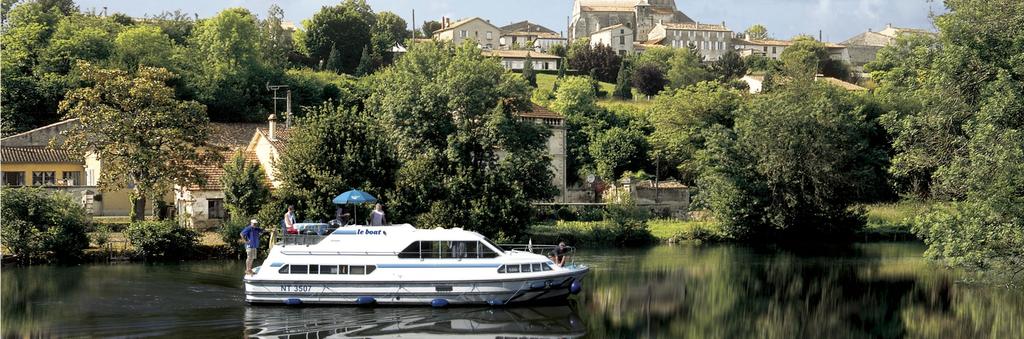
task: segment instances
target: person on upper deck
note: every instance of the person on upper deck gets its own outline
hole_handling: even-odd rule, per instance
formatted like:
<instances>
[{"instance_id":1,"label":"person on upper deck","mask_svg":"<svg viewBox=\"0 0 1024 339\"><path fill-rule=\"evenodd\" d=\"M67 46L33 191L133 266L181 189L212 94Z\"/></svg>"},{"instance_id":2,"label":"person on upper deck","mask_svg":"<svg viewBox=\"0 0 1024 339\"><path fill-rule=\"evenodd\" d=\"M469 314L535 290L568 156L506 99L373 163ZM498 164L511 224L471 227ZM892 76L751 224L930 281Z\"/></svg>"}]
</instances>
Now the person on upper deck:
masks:
<instances>
[{"instance_id":1,"label":"person on upper deck","mask_svg":"<svg viewBox=\"0 0 1024 339\"><path fill-rule=\"evenodd\" d=\"M297 229L295 228L296 218L297 220L294 205L289 205L287 210L282 221L282 234L298 234Z\"/></svg>"},{"instance_id":2,"label":"person on upper deck","mask_svg":"<svg viewBox=\"0 0 1024 339\"><path fill-rule=\"evenodd\" d=\"M565 260L569 251L569 249L564 242L560 242L556 248L551 252L550 256L555 265L560 266L564 266Z\"/></svg>"},{"instance_id":3,"label":"person on upper deck","mask_svg":"<svg viewBox=\"0 0 1024 339\"><path fill-rule=\"evenodd\" d=\"M375 208L371 215L370 220L370 226L381 226L386 225L386 216L383 210L382 205L378 203L375 206Z\"/></svg>"}]
</instances>

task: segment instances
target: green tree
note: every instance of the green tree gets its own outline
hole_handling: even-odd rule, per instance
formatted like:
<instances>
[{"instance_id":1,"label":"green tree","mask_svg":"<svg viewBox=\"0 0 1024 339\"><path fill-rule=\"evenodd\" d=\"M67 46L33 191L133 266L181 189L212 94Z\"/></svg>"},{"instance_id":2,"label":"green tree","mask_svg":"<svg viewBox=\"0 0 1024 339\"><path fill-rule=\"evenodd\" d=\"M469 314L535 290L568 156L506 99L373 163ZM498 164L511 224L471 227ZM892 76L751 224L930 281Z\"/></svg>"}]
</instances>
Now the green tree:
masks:
<instances>
[{"instance_id":1,"label":"green tree","mask_svg":"<svg viewBox=\"0 0 1024 339\"><path fill-rule=\"evenodd\" d=\"M589 146L589 150L594 160L596 173L600 177L609 181L613 181L620 177L626 170L636 170L642 168L647 163L648 144L643 132L633 128L612 127L595 138Z\"/></svg>"},{"instance_id":2,"label":"green tree","mask_svg":"<svg viewBox=\"0 0 1024 339\"><path fill-rule=\"evenodd\" d=\"M696 153L702 167L699 182L702 199L732 236L743 239L758 239L765 236L781 239L810 239L848 236L864 225L863 215L850 207L859 199L858 190L867 182L873 182L874 168L884 152L872 148L866 137L873 127L859 98L836 87L824 84L808 82L792 84L756 97L736 115L734 129L713 128L705 132L705 148Z\"/></svg>"},{"instance_id":3,"label":"green tree","mask_svg":"<svg viewBox=\"0 0 1024 339\"><path fill-rule=\"evenodd\" d=\"M590 151L590 144L605 131L616 125L614 116L596 104L596 97L591 80L588 77L567 77L561 81L551 108L565 116L566 121L568 154L567 165L567 171L569 175L574 177L594 173L596 169L595 163Z\"/></svg>"},{"instance_id":4,"label":"green tree","mask_svg":"<svg viewBox=\"0 0 1024 339\"><path fill-rule=\"evenodd\" d=\"M649 98L657 94L663 90L668 83L663 71L655 64L649 62L638 67L634 72L632 79L633 85L637 88L639 92L643 94Z\"/></svg>"},{"instance_id":5,"label":"green tree","mask_svg":"<svg viewBox=\"0 0 1024 339\"><path fill-rule=\"evenodd\" d=\"M919 100L885 116L894 135L894 148L899 152L894 167L897 171L934 165L932 193L959 200L951 210L933 212L915 219L915 230L928 244L927 256L958 266L1019 282L1024 268L1024 188L1024 120L1020 113L1024 104L1024 88L1019 80L1024 76L1024 46L1019 43L1024 20L1024 4L1014 1L949 0L945 2L951 11L935 18L939 31L939 49L924 52L927 41L899 44L887 50L885 54L909 53L912 57L905 61L883 59L882 63L892 62L892 67L879 67L883 73L881 88ZM943 135L927 135L940 130ZM918 47L906 48L919 43Z\"/></svg>"},{"instance_id":6,"label":"green tree","mask_svg":"<svg viewBox=\"0 0 1024 339\"><path fill-rule=\"evenodd\" d=\"M432 37L434 32L441 29L442 26L441 23L435 20L429 20L431 21L426 21L422 24L421 29L424 37L428 38Z\"/></svg>"},{"instance_id":7,"label":"green tree","mask_svg":"<svg viewBox=\"0 0 1024 339\"><path fill-rule=\"evenodd\" d=\"M690 48L684 48L679 52L675 53L669 61L669 69L666 74L669 85L673 88L683 88L706 80L710 80L711 75L702 63L703 57L698 50Z\"/></svg>"},{"instance_id":8,"label":"green tree","mask_svg":"<svg viewBox=\"0 0 1024 339\"><path fill-rule=\"evenodd\" d=\"M324 6L308 20L306 35L306 45L314 62L328 62L332 46L335 46L341 61L341 72L353 74L360 63L361 51L363 47L371 44L371 29L375 24L373 14L363 0L346 0L342 5Z\"/></svg>"},{"instance_id":9,"label":"green tree","mask_svg":"<svg viewBox=\"0 0 1024 339\"><path fill-rule=\"evenodd\" d=\"M682 50L668 47L653 47L648 49L637 57L635 64L642 65L652 64L657 67L662 71L662 74L667 73L670 69L670 62L676 54L686 52Z\"/></svg>"},{"instance_id":10,"label":"green tree","mask_svg":"<svg viewBox=\"0 0 1024 339\"><path fill-rule=\"evenodd\" d=\"M166 11L152 17L149 22L161 28L161 30L179 45L183 45L187 43L189 37L191 36L196 24L193 16L178 10L171 12Z\"/></svg>"},{"instance_id":11,"label":"green tree","mask_svg":"<svg viewBox=\"0 0 1024 339\"><path fill-rule=\"evenodd\" d=\"M389 127L385 133L401 163L393 191L388 194L390 212L395 218L415 221L419 227L464 227L489 236L521 234L530 221L531 201L548 199L554 195L545 147L548 133L543 126L518 121L512 113L529 109L529 86L520 75L507 73L496 60L481 55L471 42L457 47L453 56L448 45L432 42L416 43L394 66L374 75L373 88L366 104L377 120Z\"/></svg>"},{"instance_id":12,"label":"green tree","mask_svg":"<svg viewBox=\"0 0 1024 339\"><path fill-rule=\"evenodd\" d=\"M367 75L373 72L373 59L370 54L369 50L369 46L364 46L360 59L359 64L355 71L354 75L358 76L362 76Z\"/></svg>"},{"instance_id":13,"label":"green tree","mask_svg":"<svg viewBox=\"0 0 1024 339\"><path fill-rule=\"evenodd\" d=\"M266 100L265 85L269 81L277 82L282 71L269 68L261 48L261 32L255 16L244 8L230 8L222 11L212 18L202 21L189 41L190 68L186 73L186 80L195 91L197 99L208 107L210 119L216 121L235 121L254 120Z\"/></svg>"},{"instance_id":14,"label":"green tree","mask_svg":"<svg viewBox=\"0 0 1024 339\"><path fill-rule=\"evenodd\" d=\"M617 77L617 72L620 66L621 58L611 47L600 44L596 46L592 46L587 39L581 39L572 43L568 51L567 61L570 67L580 72L589 74L594 72L597 80L605 82L614 82Z\"/></svg>"},{"instance_id":15,"label":"green tree","mask_svg":"<svg viewBox=\"0 0 1024 339\"><path fill-rule=\"evenodd\" d=\"M103 170L99 179L101 189L108 191L131 189L130 198L135 207L131 216L136 220L141 219L146 197L156 198L171 190L174 185L185 186L202 181L197 166L215 162L219 156L212 152L203 152L209 132L208 119L201 104L193 101L182 101L175 98L173 89L165 85L174 75L164 69L143 67L133 77L124 71L100 69L87 63L80 63L78 67L83 79L93 85L71 91L59 107L67 119L78 119L78 123L65 132L66 138L63 146L79 153L92 152L103 162Z\"/></svg>"},{"instance_id":16,"label":"green tree","mask_svg":"<svg viewBox=\"0 0 1024 339\"><path fill-rule=\"evenodd\" d=\"M524 79L528 82L531 87L537 87L536 73L533 68L533 61L532 57L528 51L524 64L522 71L522 75Z\"/></svg>"},{"instance_id":17,"label":"green tree","mask_svg":"<svg viewBox=\"0 0 1024 339\"><path fill-rule=\"evenodd\" d=\"M667 170L668 176L674 176L691 185L695 183L699 168L696 157L698 151L705 149L706 133L719 130L732 128L736 112L744 102L741 93L717 82L703 82L687 88L668 92L657 97L654 104L649 111L649 118L654 130L649 137L653 150L661 156L659 160Z\"/></svg>"},{"instance_id":18,"label":"green tree","mask_svg":"<svg viewBox=\"0 0 1024 339\"><path fill-rule=\"evenodd\" d=\"M727 82L745 76L747 72L747 66L742 58L736 50L729 50L717 60L711 63L709 71L718 79L723 82Z\"/></svg>"},{"instance_id":19,"label":"green tree","mask_svg":"<svg viewBox=\"0 0 1024 339\"><path fill-rule=\"evenodd\" d=\"M332 44L331 50L326 61L326 64L324 65L322 70L325 70L340 74L343 66L342 64L341 57L335 45ZM365 51L365 45L364 48Z\"/></svg>"},{"instance_id":20,"label":"green tree","mask_svg":"<svg viewBox=\"0 0 1024 339\"><path fill-rule=\"evenodd\" d=\"M782 67L787 74L792 77L806 78L808 75L812 78L818 73L843 80L849 80L850 76L850 70L848 65L841 61L832 59L825 44L814 40L813 37L805 36L799 36L795 39L793 44L785 49L780 56L782 63Z\"/></svg>"},{"instance_id":21,"label":"green tree","mask_svg":"<svg viewBox=\"0 0 1024 339\"><path fill-rule=\"evenodd\" d=\"M384 57L383 64L391 64L393 61L390 49L396 45L404 43L410 36L410 31L407 29L408 25L405 20L393 12L384 11L376 14L375 22L371 34L372 45L374 46L374 54Z\"/></svg>"},{"instance_id":22,"label":"green tree","mask_svg":"<svg viewBox=\"0 0 1024 339\"><path fill-rule=\"evenodd\" d=\"M112 63L122 69L129 70L134 70L141 66L159 67L169 69L178 69L174 63L175 56L174 52L175 46L172 39L164 33L159 27L147 25L139 25L127 29L118 34L114 41Z\"/></svg>"},{"instance_id":23,"label":"green tree","mask_svg":"<svg viewBox=\"0 0 1024 339\"><path fill-rule=\"evenodd\" d=\"M630 100L633 98L631 85L632 81L632 76L630 72L631 67L627 67L628 62L624 59L620 66L617 77L616 86L613 95L613 97L625 100Z\"/></svg>"},{"instance_id":24,"label":"green tree","mask_svg":"<svg viewBox=\"0 0 1024 339\"><path fill-rule=\"evenodd\" d=\"M225 202L232 220L246 220L255 217L263 205L270 200L270 188L266 174L258 162L248 161L243 153L239 150L224 165L224 175L221 180L224 188Z\"/></svg>"},{"instance_id":25,"label":"green tree","mask_svg":"<svg viewBox=\"0 0 1024 339\"><path fill-rule=\"evenodd\" d=\"M2 201L0 231L4 241L4 249L14 256L18 262L27 263L35 261L67 263L82 258L83 250L89 246L89 240L86 235L86 227L88 223L88 216L80 203L67 193L28 187L18 188L6 188L2 189L3 197Z\"/></svg>"},{"instance_id":26,"label":"green tree","mask_svg":"<svg viewBox=\"0 0 1024 339\"><path fill-rule=\"evenodd\" d=\"M745 32L747 39L754 40L765 40L770 39L767 28L763 25L759 24L756 24L749 27Z\"/></svg>"},{"instance_id":27,"label":"green tree","mask_svg":"<svg viewBox=\"0 0 1024 339\"><path fill-rule=\"evenodd\" d=\"M291 133L287 148L281 155L276 175L282 182L279 197L295 206L308 218L314 220L327 220L333 218L335 209L331 201L336 195L354 188L358 188L373 193L387 203L387 197L380 194L394 187L395 172L398 167L393 150L385 140L385 126L365 113L353 108L337 106L331 102L306 109L305 117L300 119Z\"/></svg>"},{"instance_id":28,"label":"green tree","mask_svg":"<svg viewBox=\"0 0 1024 339\"><path fill-rule=\"evenodd\" d=\"M289 57L292 52L293 47L292 36L282 25L284 21L284 10L274 3L268 10L266 18L260 22L261 40L261 47L268 67L272 69L282 69L288 66Z\"/></svg>"}]
</instances>

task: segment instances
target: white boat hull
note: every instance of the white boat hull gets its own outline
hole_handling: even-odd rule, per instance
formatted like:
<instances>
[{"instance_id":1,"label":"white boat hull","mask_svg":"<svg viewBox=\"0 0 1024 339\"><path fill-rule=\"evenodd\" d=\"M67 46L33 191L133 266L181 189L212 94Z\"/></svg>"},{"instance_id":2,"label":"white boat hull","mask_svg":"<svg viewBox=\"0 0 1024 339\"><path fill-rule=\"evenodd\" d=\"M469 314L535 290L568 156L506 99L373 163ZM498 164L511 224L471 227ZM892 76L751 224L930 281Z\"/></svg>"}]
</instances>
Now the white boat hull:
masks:
<instances>
[{"instance_id":1,"label":"white boat hull","mask_svg":"<svg viewBox=\"0 0 1024 339\"><path fill-rule=\"evenodd\" d=\"M405 282L401 281L331 282L307 280L277 280L273 281L250 279L245 279L246 301L252 304L336 304L349 305L368 304L391 305L429 305L438 300L444 300L445 305L478 305L539 304L563 301L569 296L574 282L580 285L583 275L590 269L582 268L544 276L525 277L516 279L485 281L487 280Z\"/></svg>"}]
</instances>

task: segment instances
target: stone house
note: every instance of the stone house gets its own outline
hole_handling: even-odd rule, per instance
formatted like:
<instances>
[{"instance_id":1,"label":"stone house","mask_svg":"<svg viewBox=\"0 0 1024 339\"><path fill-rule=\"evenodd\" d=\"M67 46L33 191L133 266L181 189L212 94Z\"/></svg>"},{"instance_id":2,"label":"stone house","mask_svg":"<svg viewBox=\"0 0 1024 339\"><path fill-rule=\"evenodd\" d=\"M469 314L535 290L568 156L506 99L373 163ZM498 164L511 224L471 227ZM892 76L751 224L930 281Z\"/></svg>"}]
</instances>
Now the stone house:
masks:
<instances>
[{"instance_id":1,"label":"stone house","mask_svg":"<svg viewBox=\"0 0 1024 339\"><path fill-rule=\"evenodd\" d=\"M902 35L935 35L937 33L921 29L905 28L894 27L889 23L884 30L876 32L869 29L865 32L852 37L840 43L848 49L849 56L851 65L856 72L863 72L863 67L868 63L874 61L879 50L894 43L897 38Z\"/></svg>"},{"instance_id":2,"label":"stone house","mask_svg":"<svg viewBox=\"0 0 1024 339\"><path fill-rule=\"evenodd\" d=\"M501 32L500 45L502 49L528 49L543 52L548 52L553 45L567 45L567 39L561 36L561 34L540 25L527 21L524 21L500 27Z\"/></svg>"},{"instance_id":3,"label":"stone house","mask_svg":"<svg viewBox=\"0 0 1024 339\"><path fill-rule=\"evenodd\" d=\"M723 24L678 23L659 23L650 31L649 38L646 44L668 46L674 48L690 48L698 50L706 61L715 61L729 51L734 49L732 42L734 33Z\"/></svg>"},{"instance_id":4,"label":"stone house","mask_svg":"<svg viewBox=\"0 0 1024 339\"><path fill-rule=\"evenodd\" d=\"M618 24L601 29L595 32L590 35L590 45L595 46L601 45L611 47L615 52L621 56L633 53L634 49L634 43L633 38L634 34L632 29L622 24Z\"/></svg>"},{"instance_id":5,"label":"stone house","mask_svg":"<svg viewBox=\"0 0 1024 339\"><path fill-rule=\"evenodd\" d=\"M736 38L731 41L742 57L752 55L761 55L776 60L780 59L781 55L785 49L793 45L795 41L785 40L752 40ZM850 55L846 46L825 42L825 46L831 59L841 61L850 62Z\"/></svg>"},{"instance_id":6,"label":"stone house","mask_svg":"<svg viewBox=\"0 0 1024 339\"><path fill-rule=\"evenodd\" d=\"M481 49L490 50L500 47L501 30L486 20L476 17L465 19L453 23L450 18L442 18L442 27L433 33L434 39L442 41L449 41L456 45L461 45L464 41L469 40L478 44Z\"/></svg>"},{"instance_id":7,"label":"stone house","mask_svg":"<svg viewBox=\"0 0 1024 339\"><path fill-rule=\"evenodd\" d=\"M574 0L568 35L570 40L589 37L594 33L604 28L620 24L632 29L634 33L633 41L649 41L648 34L658 23L693 23L694 21L678 10L674 0Z\"/></svg>"},{"instance_id":8,"label":"stone house","mask_svg":"<svg viewBox=\"0 0 1024 339\"><path fill-rule=\"evenodd\" d=\"M493 50L489 51L481 51L484 56L499 58L501 63L505 69L512 70L522 70L526 63L527 56L532 60L532 66L534 70L557 70L561 61L561 57L541 52L528 51L522 50Z\"/></svg>"}]
</instances>

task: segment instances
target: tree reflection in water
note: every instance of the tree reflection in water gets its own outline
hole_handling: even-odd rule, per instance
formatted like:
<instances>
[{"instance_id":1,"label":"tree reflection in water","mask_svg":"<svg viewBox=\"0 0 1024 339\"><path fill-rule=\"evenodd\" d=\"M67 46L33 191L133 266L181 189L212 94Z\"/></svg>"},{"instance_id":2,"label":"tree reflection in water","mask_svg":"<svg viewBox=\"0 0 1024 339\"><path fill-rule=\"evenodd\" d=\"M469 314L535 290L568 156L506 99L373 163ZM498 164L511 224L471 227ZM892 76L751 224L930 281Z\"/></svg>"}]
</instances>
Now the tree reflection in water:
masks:
<instances>
[{"instance_id":1,"label":"tree reflection in water","mask_svg":"<svg viewBox=\"0 0 1024 339\"><path fill-rule=\"evenodd\" d=\"M971 338L1024 336L1021 313L1022 291L983 286L968 286L955 283L955 274L920 260L921 246L913 243L885 244L859 244L846 247L796 251L781 249L761 249L732 245L706 246L661 246L645 251L625 251L621 253L607 253L591 258L595 267L586 284L591 287L581 300L586 309L581 312L593 338L648 337L683 338L858 338L953 337Z\"/></svg>"}]
</instances>

